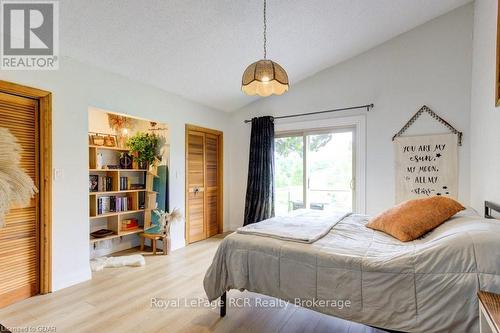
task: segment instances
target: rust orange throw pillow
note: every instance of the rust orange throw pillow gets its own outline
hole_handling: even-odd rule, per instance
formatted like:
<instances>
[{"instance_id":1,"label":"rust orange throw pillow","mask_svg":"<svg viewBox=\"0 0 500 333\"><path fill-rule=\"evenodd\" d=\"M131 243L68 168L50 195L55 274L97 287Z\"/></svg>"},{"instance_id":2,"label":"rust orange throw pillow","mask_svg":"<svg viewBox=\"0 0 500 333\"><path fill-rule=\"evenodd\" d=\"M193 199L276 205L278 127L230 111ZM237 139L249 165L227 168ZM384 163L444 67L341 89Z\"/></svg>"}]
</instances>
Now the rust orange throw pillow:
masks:
<instances>
[{"instance_id":1,"label":"rust orange throw pillow","mask_svg":"<svg viewBox=\"0 0 500 333\"><path fill-rule=\"evenodd\" d=\"M460 211L466 209L460 203L450 198L438 196L427 198L406 201L391 208L371 219L366 226L369 228L381 231L390 235L404 242L410 241L418 238L441 224Z\"/></svg>"}]
</instances>

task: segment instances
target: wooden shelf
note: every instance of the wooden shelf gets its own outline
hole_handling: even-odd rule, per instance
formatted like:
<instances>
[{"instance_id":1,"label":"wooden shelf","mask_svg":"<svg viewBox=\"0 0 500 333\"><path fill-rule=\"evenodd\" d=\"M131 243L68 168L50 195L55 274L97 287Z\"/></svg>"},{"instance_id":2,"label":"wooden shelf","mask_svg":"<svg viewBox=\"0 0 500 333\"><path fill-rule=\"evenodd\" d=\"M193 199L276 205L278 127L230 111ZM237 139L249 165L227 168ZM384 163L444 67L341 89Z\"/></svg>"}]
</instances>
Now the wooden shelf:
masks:
<instances>
[{"instance_id":1,"label":"wooden shelf","mask_svg":"<svg viewBox=\"0 0 500 333\"><path fill-rule=\"evenodd\" d=\"M146 172L149 170L145 169L89 169L89 172Z\"/></svg>"},{"instance_id":2,"label":"wooden shelf","mask_svg":"<svg viewBox=\"0 0 500 333\"><path fill-rule=\"evenodd\" d=\"M149 192L148 190L144 189L137 189L135 190L125 190L113 191L95 192L89 192L89 195L100 195L113 194L128 193L145 192Z\"/></svg>"},{"instance_id":3,"label":"wooden shelf","mask_svg":"<svg viewBox=\"0 0 500 333\"><path fill-rule=\"evenodd\" d=\"M111 191L104 191L102 186L98 192L89 192L89 223L97 227L97 223L104 225L102 227L113 231L113 234L102 238L94 238L90 235L90 244L95 244L101 241L108 240L128 235L140 233L151 226L152 214L151 209L158 204L152 201L159 195L152 190L155 177L159 177L157 176L154 168L139 169L136 163L132 165L137 169L121 169L117 159L120 152L130 152L129 148L110 147L94 145L88 145L89 157L88 170L89 168L89 176L106 176L111 178L111 187L107 188ZM132 210L117 212L110 212L103 214L97 214L99 207L99 198L106 196L127 197L128 207ZM128 231L120 231L121 224L125 219L136 218L141 226L140 229ZM120 177L129 177L128 188L133 184L142 184L145 188L139 188L120 190ZM102 163L105 168L107 165L116 166L116 169L107 168L103 169L97 169L97 165L98 155L102 155ZM140 209L139 202L144 202L144 209Z\"/></svg>"},{"instance_id":4,"label":"wooden shelf","mask_svg":"<svg viewBox=\"0 0 500 333\"><path fill-rule=\"evenodd\" d=\"M127 152L131 150L127 148L113 147L102 146L94 145L89 145L89 148L108 150L120 151Z\"/></svg>"},{"instance_id":5,"label":"wooden shelf","mask_svg":"<svg viewBox=\"0 0 500 333\"><path fill-rule=\"evenodd\" d=\"M140 209L138 210L134 210L119 212L114 212L103 214L98 215L94 216L90 216L89 218L92 219L104 218L114 216L128 215L129 214L138 213L146 211L145 209Z\"/></svg>"},{"instance_id":6,"label":"wooden shelf","mask_svg":"<svg viewBox=\"0 0 500 333\"><path fill-rule=\"evenodd\" d=\"M152 173L151 171L147 170L147 174L154 177L155 178L159 178L161 177L157 174Z\"/></svg>"},{"instance_id":7,"label":"wooden shelf","mask_svg":"<svg viewBox=\"0 0 500 333\"><path fill-rule=\"evenodd\" d=\"M100 242L101 241L108 240L116 238L130 235L144 232L144 229L140 228L139 229L128 231L123 231L118 234L115 234L108 236L100 238L90 238L90 243Z\"/></svg>"}]
</instances>

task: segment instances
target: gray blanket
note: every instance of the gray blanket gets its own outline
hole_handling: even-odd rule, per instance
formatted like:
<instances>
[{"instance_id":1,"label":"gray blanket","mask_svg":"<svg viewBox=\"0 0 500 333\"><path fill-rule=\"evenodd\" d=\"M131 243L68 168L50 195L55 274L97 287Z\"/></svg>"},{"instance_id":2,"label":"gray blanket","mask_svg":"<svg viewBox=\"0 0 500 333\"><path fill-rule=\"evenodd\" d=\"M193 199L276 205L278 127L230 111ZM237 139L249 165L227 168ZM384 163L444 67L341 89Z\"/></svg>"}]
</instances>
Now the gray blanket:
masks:
<instances>
[{"instance_id":1,"label":"gray blanket","mask_svg":"<svg viewBox=\"0 0 500 333\"><path fill-rule=\"evenodd\" d=\"M403 243L383 233L366 228L367 216L355 215L348 216L332 228L326 236L311 245L236 233L230 235L221 243L204 280L205 291L210 300L214 300L230 289L243 289L283 299L334 316L378 327L407 332L478 332L478 304L476 293L479 289L500 293L500 221L483 219L478 216L463 211L424 237L413 242Z\"/></svg>"}]
</instances>

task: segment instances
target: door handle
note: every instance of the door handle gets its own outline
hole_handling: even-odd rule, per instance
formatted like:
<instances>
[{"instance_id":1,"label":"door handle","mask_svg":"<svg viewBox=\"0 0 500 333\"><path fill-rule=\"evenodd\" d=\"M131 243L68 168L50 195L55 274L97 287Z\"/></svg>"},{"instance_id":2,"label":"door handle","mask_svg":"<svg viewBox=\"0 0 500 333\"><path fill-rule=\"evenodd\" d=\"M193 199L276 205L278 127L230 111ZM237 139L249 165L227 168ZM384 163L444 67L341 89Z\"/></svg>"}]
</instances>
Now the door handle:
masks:
<instances>
[{"instance_id":1,"label":"door handle","mask_svg":"<svg viewBox=\"0 0 500 333\"><path fill-rule=\"evenodd\" d=\"M195 194L195 195L200 192L204 192L204 188L200 187L194 187L192 188L188 191Z\"/></svg>"}]
</instances>

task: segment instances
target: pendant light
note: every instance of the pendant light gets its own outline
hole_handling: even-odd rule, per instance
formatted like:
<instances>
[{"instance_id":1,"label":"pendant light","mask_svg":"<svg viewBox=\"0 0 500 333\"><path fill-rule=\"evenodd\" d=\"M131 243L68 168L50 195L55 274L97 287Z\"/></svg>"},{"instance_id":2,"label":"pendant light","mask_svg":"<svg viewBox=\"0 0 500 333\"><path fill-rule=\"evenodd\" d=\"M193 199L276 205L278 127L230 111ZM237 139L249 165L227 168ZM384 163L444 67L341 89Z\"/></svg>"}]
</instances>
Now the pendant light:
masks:
<instances>
[{"instance_id":1,"label":"pendant light","mask_svg":"<svg viewBox=\"0 0 500 333\"><path fill-rule=\"evenodd\" d=\"M289 87L288 76L285 70L277 63L271 60L267 59L267 33L266 10L266 0L264 0L263 15L264 30L263 37L264 56L263 59L253 63L246 68L242 78L242 90L245 94L250 95L269 96L273 94L280 95L287 91Z\"/></svg>"}]
</instances>

